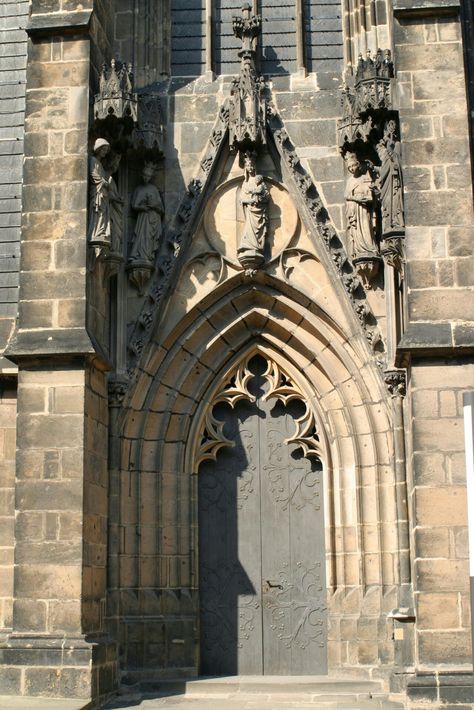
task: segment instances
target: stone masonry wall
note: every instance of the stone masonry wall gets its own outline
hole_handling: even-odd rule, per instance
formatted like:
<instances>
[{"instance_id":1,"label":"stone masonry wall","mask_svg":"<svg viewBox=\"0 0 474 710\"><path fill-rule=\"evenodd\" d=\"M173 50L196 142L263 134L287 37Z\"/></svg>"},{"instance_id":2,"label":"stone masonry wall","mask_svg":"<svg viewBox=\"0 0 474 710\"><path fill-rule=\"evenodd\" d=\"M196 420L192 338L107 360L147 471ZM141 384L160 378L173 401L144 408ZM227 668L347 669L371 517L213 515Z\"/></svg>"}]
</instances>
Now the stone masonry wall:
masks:
<instances>
[{"instance_id":1,"label":"stone masonry wall","mask_svg":"<svg viewBox=\"0 0 474 710\"><path fill-rule=\"evenodd\" d=\"M0 349L3 351L13 329L15 317L17 313L20 229L21 215L21 192L24 124L27 36L24 28L27 20L29 0L3 0L0 9ZM0 366L12 366L0 361Z\"/></svg>"},{"instance_id":2,"label":"stone masonry wall","mask_svg":"<svg viewBox=\"0 0 474 710\"><path fill-rule=\"evenodd\" d=\"M13 563L14 537L14 520L15 468L16 411L16 384L12 378L3 382L0 394L0 633L11 628L12 624Z\"/></svg>"},{"instance_id":3,"label":"stone masonry wall","mask_svg":"<svg viewBox=\"0 0 474 710\"><path fill-rule=\"evenodd\" d=\"M415 663L418 671L469 670L472 662L468 594L469 590L462 392L474 387L474 369L471 352L474 344L474 254L472 194L466 97L460 24L455 3L451 3L450 14L438 15L436 9L427 9L424 15L410 12L410 3L398 2L405 8L395 15L394 30L405 185L407 274L407 326L399 351L399 364L411 362L409 382L408 417L412 472L410 503L412 523L412 550L416 621ZM426 699L439 700L435 680Z\"/></svg>"},{"instance_id":4,"label":"stone masonry wall","mask_svg":"<svg viewBox=\"0 0 474 710\"><path fill-rule=\"evenodd\" d=\"M472 662L471 647L466 495L463 421L462 416L462 392L474 385L474 363L430 360L413 366L411 372L411 391L413 439L413 487L411 495L411 505L414 527L413 531L415 594L418 638L417 649L417 664L419 668L451 666L469 667Z\"/></svg>"},{"instance_id":5,"label":"stone masonry wall","mask_svg":"<svg viewBox=\"0 0 474 710\"><path fill-rule=\"evenodd\" d=\"M462 71L463 59L460 24L457 16L413 18L409 15L400 17L394 26L404 168L407 225L406 243L408 263L407 283L408 327L406 337L407 345L442 347L462 347L474 344L474 299L471 294L474 283L474 254L472 197L465 79Z\"/></svg>"},{"instance_id":6,"label":"stone masonry wall","mask_svg":"<svg viewBox=\"0 0 474 710\"><path fill-rule=\"evenodd\" d=\"M29 25L22 232L19 319L7 354L19 365L18 441L16 471L15 563L13 629L0 648L0 683L3 693L91 698L111 692L115 684L115 647L104 638L107 492L107 410L104 372L91 363L95 359L94 340L86 330L86 300L88 293L87 246L89 97L108 46L105 30L114 6L109 2L84 2L79 8L66 0L47 2L33 0Z\"/></svg>"}]
</instances>

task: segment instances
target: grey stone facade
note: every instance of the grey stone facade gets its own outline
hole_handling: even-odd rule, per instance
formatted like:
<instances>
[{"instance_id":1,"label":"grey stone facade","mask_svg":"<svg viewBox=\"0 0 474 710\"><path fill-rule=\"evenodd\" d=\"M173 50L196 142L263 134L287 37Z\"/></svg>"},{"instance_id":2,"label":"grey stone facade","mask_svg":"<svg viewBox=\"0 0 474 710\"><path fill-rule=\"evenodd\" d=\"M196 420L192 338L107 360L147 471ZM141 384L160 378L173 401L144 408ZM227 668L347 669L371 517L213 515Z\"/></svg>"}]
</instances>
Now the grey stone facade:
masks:
<instances>
[{"instance_id":1,"label":"grey stone facade","mask_svg":"<svg viewBox=\"0 0 474 710\"><path fill-rule=\"evenodd\" d=\"M240 401L252 403L252 357L266 362L266 396L283 408L295 399L304 413L293 416L295 455L319 462L325 529L314 541L325 562L323 654L330 676L376 679L414 708L417 702L473 704L462 402L462 391L474 387L473 230L469 102L470 70L463 72L463 57L472 55L470 20L455 1L261 3L262 34L248 9L248 40L240 23L231 37L231 16L243 17L236 3L189 2L82 2L33 0L28 19L22 2L0 7L0 56L10 57L0 109L13 150L0 156L5 201L0 196L0 238L7 249L21 236L18 308L1 310L6 358L0 406L1 469L0 694L104 699L119 688L199 675L204 622L199 609L203 597L198 499L200 465L236 448L219 416ZM237 255L244 228L260 238L258 260L245 264ZM26 91L24 160L21 168L22 104L13 92ZM242 467L239 505L255 494ZM305 585L271 579L261 593ZM244 171L246 151L254 152L255 180ZM302 483L287 506L307 506ZM354 236L373 239L373 249L353 248ZM265 192L265 207L258 206L258 187ZM200 19L190 33L185 18ZM282 34L282 21L295 27Z\"/></svg>"}]
</instances>

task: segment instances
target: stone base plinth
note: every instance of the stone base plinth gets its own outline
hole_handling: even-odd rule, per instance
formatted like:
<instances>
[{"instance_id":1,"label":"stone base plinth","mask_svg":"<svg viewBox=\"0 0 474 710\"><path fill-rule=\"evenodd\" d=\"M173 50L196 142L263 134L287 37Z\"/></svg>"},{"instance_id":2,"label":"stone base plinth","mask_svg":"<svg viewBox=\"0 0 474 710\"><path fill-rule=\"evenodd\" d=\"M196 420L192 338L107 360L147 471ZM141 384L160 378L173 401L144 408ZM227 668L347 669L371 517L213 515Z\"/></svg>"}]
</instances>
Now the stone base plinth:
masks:
<instances>
[{"instance_id":1,"label":"stone base plinth","mask_svg":"<svg viewBox=\"0 0 474 710\"><path fill-rule=\"evenodd\" d=\"M424 703L432 707L439 707L456 705L469 706L474 703L474 689L472 673L462 672L422 672L408 679L406 688L407 698L412 702Z\"/></svg>"},{"instance_id":2,"label":"stone base plinth","mask_svg":"<svg viewBox=\"0 0 474 710\"><path fill-rule=\"evenodd\" d=\"M105 698L117 689L117 644L106 637L90 639L82 637L69 637L31 636L11 634L4 643L0 645L0 685L3 694L35 697L96 699Z\"/></svg>"}]
</instances>

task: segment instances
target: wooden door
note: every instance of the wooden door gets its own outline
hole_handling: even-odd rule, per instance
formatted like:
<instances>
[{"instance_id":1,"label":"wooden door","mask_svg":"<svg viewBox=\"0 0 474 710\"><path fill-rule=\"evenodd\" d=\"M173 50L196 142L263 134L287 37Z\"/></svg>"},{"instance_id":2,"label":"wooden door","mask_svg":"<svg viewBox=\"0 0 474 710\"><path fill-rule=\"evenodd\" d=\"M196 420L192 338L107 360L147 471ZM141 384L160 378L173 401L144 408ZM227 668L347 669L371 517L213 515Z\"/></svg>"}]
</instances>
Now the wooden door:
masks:
<instances>
[{"instance_id":1,"label":"wooden door","mask_svg":"<svg viewBox=\"0 0 474 710\"><path fill-rule=\"evenodd\" d=\"M203 675L263 674L278 675L327 673L327 634L322 471L320 461L303 457L301 446L285 443L295 432L295 423L306 407L300 402L294 401L285 406L281 401L263 398L267 384L263 375L267 363L260 356L251 361L253 376L248 388L255 397L256 402L240 401L233 407L218 403L213 412L216 419L225 422L224 433L236 446L219 450L216 461L205 461L199 468L199 536L201 671Z\"/></svg>"}]
</instances>

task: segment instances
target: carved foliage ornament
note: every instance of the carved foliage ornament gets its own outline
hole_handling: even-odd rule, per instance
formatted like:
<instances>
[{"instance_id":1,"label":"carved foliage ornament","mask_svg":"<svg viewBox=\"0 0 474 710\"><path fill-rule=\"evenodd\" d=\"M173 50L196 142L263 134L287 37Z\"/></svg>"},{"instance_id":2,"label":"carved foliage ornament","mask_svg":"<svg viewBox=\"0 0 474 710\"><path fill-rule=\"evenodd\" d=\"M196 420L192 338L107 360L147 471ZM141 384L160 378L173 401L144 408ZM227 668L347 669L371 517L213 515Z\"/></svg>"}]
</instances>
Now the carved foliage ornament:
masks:
<instances>
[{"instance_id":1,"label":"carved foliage ornament","mask_svg":"<svg viewBox=\"0 0 474 710\"><path fill-rule=\"evenodd\" d=\"M384 379L388 390L391 397L404 397L406 393L406 370L387 370L384 374Z\"/></svg>"},{"instance_id":2,"label":"carved foliage ornament","mask_svg":"<svg viewBox=\"0 0 474 710\"><path fill-rule=\"evenodd\" d=\"M195 466L197 470L201 462L208 459L215 460L218 452L223 446L234 447L235 443L224 435L224 422L219 421L214 415L214 409L218 403L226 403L233 408L238 401L245 400L252 402L256 401L255 396L249 391L248 386L254 375L249 369L250 356L234 368L214 397L206 412L201 430ZM267 359L267 370L262 374L268 385L268 389L264 395L264 400L277 399L285 405L289 402L296 399L302 402L305 406L305 413L295 420L296 428L294 434L285 441L286 444L293 443L302 448L304 456L322 459L323 453L314 415L304 396L291 379L275 362Z\"/></svg>"}]
</instances>

